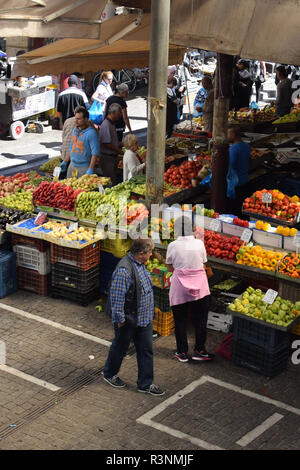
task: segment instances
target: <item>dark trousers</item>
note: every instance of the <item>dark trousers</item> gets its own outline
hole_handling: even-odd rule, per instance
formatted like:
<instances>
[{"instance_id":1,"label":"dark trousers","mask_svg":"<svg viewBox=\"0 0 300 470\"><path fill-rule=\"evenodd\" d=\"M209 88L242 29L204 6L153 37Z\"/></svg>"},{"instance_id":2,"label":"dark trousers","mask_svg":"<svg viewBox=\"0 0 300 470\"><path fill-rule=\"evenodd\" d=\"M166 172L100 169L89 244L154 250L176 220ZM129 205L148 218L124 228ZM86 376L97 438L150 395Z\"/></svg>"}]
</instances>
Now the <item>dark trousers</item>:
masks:
<instances>
[{"instance_id":1,"label":"dark trousers","mask_svg":"<svg viewBox=\"0 0 300 470\"><path fill-rule=\"evenodd\" d=\"M175 334L177 346L177 352L180 354L185 353L186 355L188 351L187 330L187 322L189 306L190 306L192 315L192 320L195 330L195 345L194 350L199 351L205 349L206 335L206 329L210 299L210 295L199 300L175 306L172 306L173 313L175 324Z\"/></svg>"},{"instance_id":2,"label":"dark trousers","mask_svg":"<svg viewBox=\"0 0 300 470\"><path fill-rule=\"evenodd\" d=\"M118 328L117 324L114 324L115 333L115 337L110 348L104 371L104 377L111 378L118 374L123 360L127 353L131 341L132 339L136 349L138 370L138 376L137 385L139 389L147 389L153 382L153 351L152 336L153 330L152 323L145 327L134 327L126 323L120 328Z\"/></svg>"},{"instance_id":3,"label":"dark trousers","mask_svg":"<svg viewBox=\"0 0 300 470\"><path fill-rule=\"evenodd\" d=\"M117 184L118 184L117 177L118 161L117 156L109 156L101 154L100 157L100 165L102 172L105 177L110 177L112 182L113 186Z\"/></svg>"}]
</instances>

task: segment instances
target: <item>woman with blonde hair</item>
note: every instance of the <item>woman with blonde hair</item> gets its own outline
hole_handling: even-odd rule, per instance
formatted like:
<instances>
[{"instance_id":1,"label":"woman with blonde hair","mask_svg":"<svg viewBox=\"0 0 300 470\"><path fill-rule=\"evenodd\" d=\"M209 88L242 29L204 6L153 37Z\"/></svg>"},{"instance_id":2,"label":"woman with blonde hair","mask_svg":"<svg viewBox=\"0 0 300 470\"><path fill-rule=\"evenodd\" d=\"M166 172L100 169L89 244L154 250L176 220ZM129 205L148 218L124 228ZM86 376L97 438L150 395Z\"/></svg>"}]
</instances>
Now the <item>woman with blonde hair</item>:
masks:
<instances>
[{"instance_id":1,"label":"woman with blonde hair","mask_svg":"<svg viewBox=\"0 0 300 470\"><path fill-rule=\"evenodd\" d=\"M138 155L137 151L139 146L138 138L133 134L128 134L124 140L124 146L126 149L123 159L123 181L128 180L137 175L143 173L145 167L145 163L142 158ZM146 152L144 158L144 160L146 156Z\"/></svg>"},{"instance_id":2,"label":"woman with blonde hair","mask_svg":"<svg viewBox=\"0 0 300 470\"><path fill-rule=\"evenodd\" d=\"M95 92L92 96L92 99L95 100L99 101L104 105L109 97L113 95L113 90L112 92L111 84L113 80L113 73L110 71L104 71L101 75L99 80L99 84Z\"/></svg>"}]
</instances>

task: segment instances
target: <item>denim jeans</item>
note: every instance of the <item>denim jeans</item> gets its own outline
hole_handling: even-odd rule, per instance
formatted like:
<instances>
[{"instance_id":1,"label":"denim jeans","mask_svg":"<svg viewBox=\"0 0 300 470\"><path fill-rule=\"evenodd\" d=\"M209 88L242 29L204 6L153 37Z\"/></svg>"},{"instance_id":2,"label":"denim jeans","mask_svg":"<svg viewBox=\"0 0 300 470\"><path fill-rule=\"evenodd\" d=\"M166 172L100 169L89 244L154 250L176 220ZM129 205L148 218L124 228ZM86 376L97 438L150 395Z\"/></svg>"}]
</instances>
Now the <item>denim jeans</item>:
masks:
<instances>
[{"instance_id":1,"label":"denim jeans","mask_svg":"<svg viewBox=\"0 0 300 470\"><path fill-rule=\"evenodd\" d=\"M146 389L153 383L153 353L152 334L153 330L152 323L145 327L134 327L126 323L123 327L118 328L117 324L114 324L115 336L109 351L104 370L104 377L111 378L118 374L123 360L127 353L131 341L132 339L136 349L138 369L138 376L137 385L139 389Z\"/></svg>"}]
</instances>

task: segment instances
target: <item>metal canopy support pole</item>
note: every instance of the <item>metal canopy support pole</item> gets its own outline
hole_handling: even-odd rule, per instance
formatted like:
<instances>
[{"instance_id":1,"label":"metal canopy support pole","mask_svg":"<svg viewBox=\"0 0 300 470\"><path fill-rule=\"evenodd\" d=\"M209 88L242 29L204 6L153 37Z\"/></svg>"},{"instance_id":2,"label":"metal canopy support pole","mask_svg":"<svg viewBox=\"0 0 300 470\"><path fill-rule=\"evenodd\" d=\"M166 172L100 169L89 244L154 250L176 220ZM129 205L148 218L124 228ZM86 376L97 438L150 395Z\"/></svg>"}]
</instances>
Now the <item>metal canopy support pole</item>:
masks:
<instances>
[{"instance_id":1,"label":"metal canopy support pole","mask_svg":"<svg viewBox=\"0 0 300 470\"><path fill-rule=\"evenodd\" d=\"M151 38L150 61L150 74L149 85L148 108L147 152L146 179L146 202L148 206L155 203L161 203L163 199L163 193L165 154L166 118L167 74L169 47L170 7L170 0L152 0L151 11Z\"/></svg>"},{"instance_id":2,"label":"metal canopy support pole","mask_svg":"<svg viewBox=\"0 0 300 470\"><path fill-rule=\"evenodd\" d=\"M218 54L218 59L216 72L215 87L214 119L213 124L213 141L212 164L212 179L211 202L211 208L218 212L223 212L226 207L226 202L227 184L226 177L228 169L229 148L227 139L228 117L229 107L232 88L233 56L222 54Z\"/></svg>"}]
</instances>

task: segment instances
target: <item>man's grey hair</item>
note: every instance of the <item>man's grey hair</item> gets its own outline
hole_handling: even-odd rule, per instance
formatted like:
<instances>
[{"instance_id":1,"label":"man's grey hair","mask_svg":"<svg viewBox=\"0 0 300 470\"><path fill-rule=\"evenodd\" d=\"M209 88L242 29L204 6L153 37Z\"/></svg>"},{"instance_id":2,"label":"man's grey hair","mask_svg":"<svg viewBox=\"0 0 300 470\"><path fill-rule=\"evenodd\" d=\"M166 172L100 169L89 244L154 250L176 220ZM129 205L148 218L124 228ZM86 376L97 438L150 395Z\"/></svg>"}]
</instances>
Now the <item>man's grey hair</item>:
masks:
<instances>
[{"instance_id":1,"label":"man's grey hair","mask_svg":"<svg viewBox=\"0 0 300 470\"><path fill-rule=\"evenodd\" d=\"M150 239L142 239L140 238L133 241L130 251L132 255L136 255L141 253L145 254L147 253L154 248L154 245L152 240Z\"/></svg>"},{"instance_id":2,"label":"man's grey hair","mask_svg":"<svg viewBox=\"0 0 300 470\"><path fill-rule=\"evenodd\" d=\"M129 91L128 85L126 83L122 83L118 85L117 84L116 88L118 92L119 93L121 94Z\"/></svg>"},{"instance_id":3,"label":"man's grey hair","mask_svg":"<svg viewBox=\"0 0 300 470\"><path fill-rule=\"evenodd\" d=\"M121 111L121 107L118 103L114 103L110 105L108 109L108 114L113 114L119 111L120 109Z\"/></svg>"}]
</instances>

